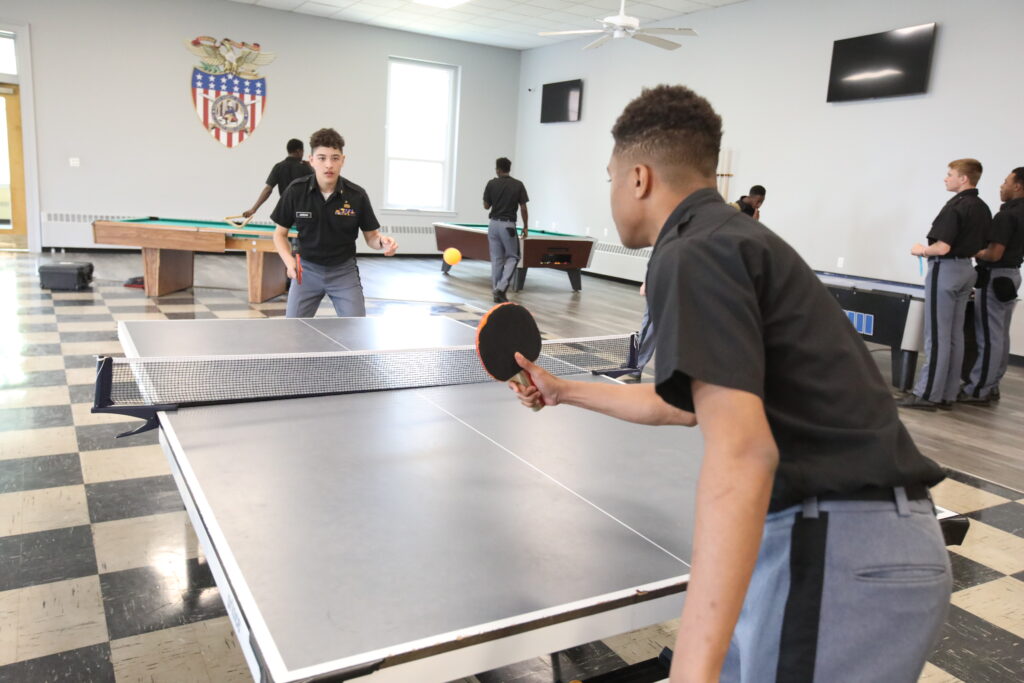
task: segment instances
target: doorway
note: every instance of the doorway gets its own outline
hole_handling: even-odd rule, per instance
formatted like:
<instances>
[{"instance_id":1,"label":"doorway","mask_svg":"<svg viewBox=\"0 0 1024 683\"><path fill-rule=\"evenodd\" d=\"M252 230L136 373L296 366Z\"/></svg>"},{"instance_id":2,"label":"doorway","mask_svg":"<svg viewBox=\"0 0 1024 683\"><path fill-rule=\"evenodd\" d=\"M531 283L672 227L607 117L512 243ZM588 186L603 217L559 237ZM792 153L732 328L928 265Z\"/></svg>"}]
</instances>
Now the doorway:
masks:
<instances>
[{"instance_id":1,"label":"doorway","mask_svg":"<svg viewBox=\"0 0 1024 683\"><path fill-rule=\"evenodd\" d=\"M19 90L17 84L0 83L0 249L27 249L28 245L25 203L24 159L22 144L22 129Z\"/></svg>"}]
</instances>

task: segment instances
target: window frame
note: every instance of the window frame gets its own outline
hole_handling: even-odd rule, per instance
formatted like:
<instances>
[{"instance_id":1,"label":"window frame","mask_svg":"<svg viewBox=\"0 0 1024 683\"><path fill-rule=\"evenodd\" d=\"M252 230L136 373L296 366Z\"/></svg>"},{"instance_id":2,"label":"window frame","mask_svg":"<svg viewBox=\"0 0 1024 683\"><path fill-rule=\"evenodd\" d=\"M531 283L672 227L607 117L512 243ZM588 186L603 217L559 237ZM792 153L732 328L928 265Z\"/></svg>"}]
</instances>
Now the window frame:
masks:
<instances>
[{"instance_id":1,"label":"window frame","mask_svg":"<svg viewBox=\"0 0 1024 683\"><path fill-rule=\"evenodd\" d=\"M461 66L448 63L390 55L387 59L387 83L385 107L384 138L384 176L382 213L453 215L455 213L454 204L457 161L459 118L459 108L461 85ZM448 70L451 74L450 111L446 149L447 158L442 160L442 207L409 206L392 202L390 196L390 170L392 161L424 161L437 162L437 160L392 156L390 148L388 129L391 124L388 117L390 111L391 89L391 66L398 63Z\"/></svg>"}]
</instances>

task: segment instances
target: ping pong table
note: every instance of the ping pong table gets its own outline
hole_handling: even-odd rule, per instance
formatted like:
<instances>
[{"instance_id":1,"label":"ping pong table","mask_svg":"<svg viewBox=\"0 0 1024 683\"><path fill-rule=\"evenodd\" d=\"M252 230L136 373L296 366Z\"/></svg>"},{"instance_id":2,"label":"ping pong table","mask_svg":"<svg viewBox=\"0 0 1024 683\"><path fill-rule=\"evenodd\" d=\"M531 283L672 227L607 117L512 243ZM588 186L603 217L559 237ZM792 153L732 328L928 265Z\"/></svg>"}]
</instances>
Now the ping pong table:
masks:
<instances>
[{"instance_id":1,"label":"ping pong table","mask_svg":"<svg viewBox=\"0 0 1024 683\"><path fill-rule=\"evenodd\" d=\"M462 677L678 617L688 579L693 524L692 507L702 449L699 431L678 427L651 429L564 406L535 413L522 407L501 382L482 383L187 408L159 414L160 441L254 679L279 682L315 680L440 681ZM120 322L118 334L128 358L396 349L473 344L475 330L450 318L402 318L229 320ZM612 381L586 372L579 380Z\"/></svg>"}]
</instances>

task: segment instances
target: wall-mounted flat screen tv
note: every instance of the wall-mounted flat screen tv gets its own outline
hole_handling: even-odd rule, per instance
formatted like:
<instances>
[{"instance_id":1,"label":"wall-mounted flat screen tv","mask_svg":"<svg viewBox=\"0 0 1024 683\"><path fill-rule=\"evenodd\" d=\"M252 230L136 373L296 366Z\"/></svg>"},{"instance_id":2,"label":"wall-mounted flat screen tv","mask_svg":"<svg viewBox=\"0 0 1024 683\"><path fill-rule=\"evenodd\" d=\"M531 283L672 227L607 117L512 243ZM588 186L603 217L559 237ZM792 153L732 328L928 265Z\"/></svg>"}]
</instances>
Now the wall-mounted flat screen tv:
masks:
<instances>
[{"instance_id":1,"label":"wall-mounted flat screen tv","mask_svg":"<svg viewBox=\"0 0 1024 683\"><path fill-rule=\"evenodd\" d=\"M568 122L580 121L582 105L583 81L578 79L563 82L544 84L542 90L541 123Z\"/></svg>"},{"instance_id":2,"label":"wall-mounted flat screen tv","mask_svg":"<svg viewBox=\"0 0 1024 683\"><path fill-rule=\"evenodd\" d=\"M923 93L927 91L936 29L936 23L929 23L834 42L827 98L827 102L837 102Z\"/></svg>"}]
</instances>

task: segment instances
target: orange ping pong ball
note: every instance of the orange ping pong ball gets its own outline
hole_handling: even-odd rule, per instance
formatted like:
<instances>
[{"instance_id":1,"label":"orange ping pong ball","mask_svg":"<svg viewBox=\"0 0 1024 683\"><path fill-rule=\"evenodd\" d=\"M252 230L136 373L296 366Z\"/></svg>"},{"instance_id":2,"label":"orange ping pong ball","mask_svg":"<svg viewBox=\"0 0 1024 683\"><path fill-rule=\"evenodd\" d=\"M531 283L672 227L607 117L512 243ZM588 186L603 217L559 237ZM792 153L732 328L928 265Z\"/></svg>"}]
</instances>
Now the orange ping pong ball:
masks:
<instances>
[{"instance_id":1,"label":"orange ping pong ball","mask_svg":"<svg viewBox=\"0 0 1024 683\"><path fill-rule=\"evenodd\" d=\"M450 266L452 266L460 262L462 258L461 252L457 249L452 247L447 249L443 252L443 261Z\"/></svg>"}]
</instances>

